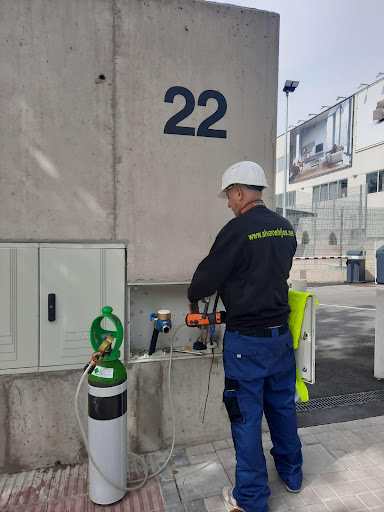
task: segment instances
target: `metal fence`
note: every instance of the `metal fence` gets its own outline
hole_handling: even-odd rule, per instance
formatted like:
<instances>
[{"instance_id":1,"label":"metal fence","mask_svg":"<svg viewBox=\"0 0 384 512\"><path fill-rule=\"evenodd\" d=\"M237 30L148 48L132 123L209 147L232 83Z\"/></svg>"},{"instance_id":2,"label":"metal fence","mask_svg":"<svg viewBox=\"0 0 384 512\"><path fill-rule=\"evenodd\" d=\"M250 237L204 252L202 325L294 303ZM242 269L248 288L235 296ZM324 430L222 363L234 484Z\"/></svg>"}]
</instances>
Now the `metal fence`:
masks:
<instances>
[{"instance_id":1,"label":"metal fence","mask_svg":"<svg viewBox=\"0 0 384 512\"><path fill-rule=\"evenodd\" d=\"M375 240L384 239L384 207L368 208L368 196L366 186L362 185L357 187L349 187L347 197L322 201L312 201L312 197L305 196L300 203L300 195L297 193L295 206L287 208L287 216L296 231L298 245L296 257L315 256L338 256L345 255L348 250L364 249L368 252L373 252ZM277 206L276 210L281 213L282 209Z\"/></svg>"}]
</instances>

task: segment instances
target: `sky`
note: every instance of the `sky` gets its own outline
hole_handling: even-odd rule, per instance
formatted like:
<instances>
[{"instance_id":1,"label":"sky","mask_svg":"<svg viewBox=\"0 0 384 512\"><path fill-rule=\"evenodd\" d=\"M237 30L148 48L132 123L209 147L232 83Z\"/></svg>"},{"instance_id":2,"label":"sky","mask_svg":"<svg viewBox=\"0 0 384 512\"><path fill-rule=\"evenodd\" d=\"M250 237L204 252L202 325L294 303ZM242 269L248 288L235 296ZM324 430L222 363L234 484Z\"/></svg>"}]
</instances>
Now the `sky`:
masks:
<instances>
[{"instance_id":1,"label":"sky","mask_svg":"<svg viewBox=\"0 0 384 512\"><path fill-rule=\"evenodd\" d=\"M279 85L277 135L285 132L286 98L282 90L286 80L296 80L300 82L296 91L289 95L289 125L297 125L299 120L309 120L309 114L318 114L323 106L335 105L337 96L349 96L358 91L361 83L370 84L383 77L376 78L379 72L384 73L384 31L383 27L384 13L384 0L278 0L215 0L215 2L255 8L280 13Z\"/></svg>"}]
</instances>

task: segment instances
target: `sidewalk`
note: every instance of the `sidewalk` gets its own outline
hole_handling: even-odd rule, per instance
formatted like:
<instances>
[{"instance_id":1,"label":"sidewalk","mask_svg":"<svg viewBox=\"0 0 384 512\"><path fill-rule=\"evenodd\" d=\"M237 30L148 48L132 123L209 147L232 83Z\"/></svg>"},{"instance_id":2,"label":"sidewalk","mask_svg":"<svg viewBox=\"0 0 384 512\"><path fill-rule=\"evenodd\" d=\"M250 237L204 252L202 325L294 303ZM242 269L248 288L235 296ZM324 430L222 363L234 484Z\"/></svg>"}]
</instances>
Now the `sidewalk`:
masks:
<instances>
[{"instance_id":1,"label":"sidewalk","mask_svg":"<svg viewBox=\"0 0 384 512\"><path fill-rule=\"evenodd\" d=\"M224 512L225 508L220 496L221 488L235 481L235 458L232 440L226 440L174 451L172 462L157 479L150 480L143 489L128 493L122 501L108 507L96 506L87 498L87 464L68 467L39 470L0 477L0 510L10 512L16 511L31 512L81 512L85 511L108 512ZM384 511L384 416L298 429L303 446L305 480L301 491L298 495L287 493L277 474L269 450L272 446L269 434L263 434L263 441L269 474L269 484L271 489L270 512L292 510L300 512ZM154 471L168 455L166 451L149 454L146 458ZM136 478L136 469L130 467L130 478Z\"/></svg>"}]
</instances>

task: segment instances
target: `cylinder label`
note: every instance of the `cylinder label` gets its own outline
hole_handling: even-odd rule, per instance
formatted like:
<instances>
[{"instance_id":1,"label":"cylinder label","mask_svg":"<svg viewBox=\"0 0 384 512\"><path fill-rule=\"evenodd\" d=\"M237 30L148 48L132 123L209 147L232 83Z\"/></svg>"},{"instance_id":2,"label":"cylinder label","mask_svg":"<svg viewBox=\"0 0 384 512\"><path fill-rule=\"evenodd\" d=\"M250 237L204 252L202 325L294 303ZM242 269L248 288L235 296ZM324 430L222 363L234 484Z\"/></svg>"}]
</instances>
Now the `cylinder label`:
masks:
<instances>
[{"instance_id":1,"label":"cylinder label","mask_svg":"<svg viewBox=\"0 0 384 512\"><path fill-rule=\"evenodd\" d=\"M113 368L104 367L98 366L96 366L92 373L94 375L101 378L113 378L113 374L114 374Z\"/></svg>"}]
</instances>

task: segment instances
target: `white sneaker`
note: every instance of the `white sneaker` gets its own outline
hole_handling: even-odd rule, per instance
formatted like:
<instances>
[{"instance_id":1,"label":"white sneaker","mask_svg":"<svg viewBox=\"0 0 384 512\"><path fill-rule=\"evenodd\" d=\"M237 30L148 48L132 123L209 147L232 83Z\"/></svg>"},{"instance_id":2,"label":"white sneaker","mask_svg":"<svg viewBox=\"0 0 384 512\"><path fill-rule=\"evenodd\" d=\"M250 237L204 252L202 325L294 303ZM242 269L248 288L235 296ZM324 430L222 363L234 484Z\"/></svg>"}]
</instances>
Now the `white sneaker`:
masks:
<instances>
[{"instance_id":1,"label":"white sneaker","mask_svg":"<svg viewBox=\"0 0 384 512\"><path fill-rule=\"evenodd\" d=\"M233 491L234 487L232 486L225 486L222 490L222 497L224 501L226 508L227 512L245 512L237 503L237 502L233 495Z\"/></svg>"},{"instance_id":2,"label":"white sneaker","mask_svg":"<svg viewBox=\"0 0 384 512\"><path fill-rule=\"evenodd\" d=\"M293 493L299 493L301 489L301 486L300 488L296 490L292 489L286 484L285 487L288 492Z\"/></svg>"}]
</instances>

